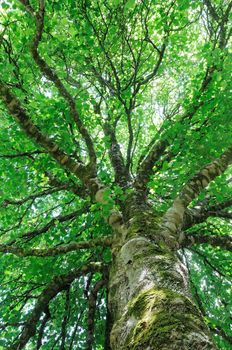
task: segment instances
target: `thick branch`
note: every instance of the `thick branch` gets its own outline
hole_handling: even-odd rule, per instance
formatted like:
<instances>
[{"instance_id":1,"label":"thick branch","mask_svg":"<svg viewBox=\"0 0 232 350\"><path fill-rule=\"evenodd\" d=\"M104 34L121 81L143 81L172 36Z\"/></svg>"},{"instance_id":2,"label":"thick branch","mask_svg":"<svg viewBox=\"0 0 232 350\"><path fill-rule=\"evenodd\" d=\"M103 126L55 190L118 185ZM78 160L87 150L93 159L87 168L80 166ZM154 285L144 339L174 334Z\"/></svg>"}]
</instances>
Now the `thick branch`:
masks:
<instances>
[{"instance_id":1,"label":"thick branch","mask_svg":"<svg viewBox=\"0 0 232 350\"><path fill-rule=\"evenodd\" d=\"M211 163L206 166L189 181L187 182L179 196L180 200L182 201L184 206L187 207L190 203L201 191L203 189L208 186L210 182L214 180L215 178L223 173L232 162L232 146L230 146L222 155Z\"/></svg>"},{"instance_id":2,"label":"thick branch","mask_svg":"<svg viewBox=\"0 0 232 350\"><path fill-rule=\"evenodd\" d=\"M0 252L3 253L9 253L22 257L35 256L40 257L57 256L55 255L65 254L72 251L75 251L83 249L89 249L94 248L98 246L109 246L111 245L113 241L112 237L101 237L94 239L86 241L74 242L72 242L68 244L50 248L44 249L26 249L19 247L11 245L11 246L4 244L0 244Z\"/></svg>"},{"instance_id":3,"label":"thick branch","mask_svg":"<svg viewBox=\"0 0 232 350\"><path fill-rule=\"evenodd\" d=\"M130 109L126 108L127 121L129 137L127 149L127 153L126 166L127 170L129 171L131 163L131 161L132 153L131 155L133 143L134 137L134 133L132 123L131 113L132 111L133 106L132 104Z\"/></svg>"},{"instance_id":4,"label":"thick branch","mask_svg":"<svg viewBox=\"0 0 232 350\"><path fill-rule=\"evenodd\" d=\"M164 153L165 150L169 144L167 140L160 140L152 146L149 152L142 161L141 164L139 164L137 176L135 180L135 187L140 189L145 188L153 172L153 167L155 163L159 160Z\"/></svg>"},{"instance_id":5,"label":"thick branch","mask_svg":"<svg viewBox=\"0 0 232 350\"><path fill-rule=\"evenodd\" d=\"M128 184L130 177L128 170L125 166L123 157L121 152L120 147L117 141L114 129L113 128L110 124L106 122L103 126L104 131L105 135L109 137L110 144L109 155L111 162L115 172L115 181L120 185L124 187Z\"/></svg>"},{"instance_id":6,"label":"thick branch","mask_svg":"<svg viewBox=\"0 0 232 350\"><path fill-rule=\"evenodd\" d=\"M49 183L51 186L58 187L62 187L62 186L66 187L68 191L70 191L81 198L86 198L86 195L89 194L87 188L82 185L75 184L73 181L67 182L66 181L64 182L52 174L48 171L46 171L45 174L49 179Z\"/></svg>"},{"instance_id":7,"label":"thick branch","mask_svg":"<svg viewBox=\"0 0 232 350\"><path fill-rule=\"evenodd\" d=\"M204 2L206 5L209 11L212 18L217 22L221 19L220 18L217 13L210 0L204 0Z\"/></svg>"},{"instance_id":8,"label":"thick branch","mask_svg":"<svg viewBox=\"0 0 232 350\"><path fill-rule=\"evenodd\" d=\"M211 205L205 208L207 209L204 209L204 207L202 211L206 211L206 212L210 211L212 212L216 212L220 211L224 209L232 206L232 199L227 199L229 200L226 200L222 202Z\"/></svg>"},{"instance_id":9,"label":"thick branch","mask_svg":"<svg viewBox=\"0 0 232 350\"><path fill-rule=\"evenodd\" d=\"M18 338L12 345L7 348L9 350L20 350L24 348L30 339L30 338L34 336L36 332L36 327L42 313L46 311L51 300L60 292L66 288L78 277L85 274L98 271L103 272L105 268L103 264L98 262L94 263L93 262L74 270L67 274L54 277L50 284L45 288L38 298L37 302L26 322L21 334Z\"/></svg>"},{"instance_id":10,"label":"thick branch","mask_svg":"<svg viewBox=\"0 0 232 350\"><path fill-rule=\"evenodd\" d=\"M67 154L56 144L47 136L43 134L40 130L32 121L27 114L27 113L22 107L19 101L12 93L5 83L0 82L0 97L3 101L8 109L9 112L19 124L26 134L35 142L41 146L62 166L63 166L83 181L85 182L86 176L89 172L87 167L83 166L83 164L75 161Z\"/></svg>"},{"instance_id":11,"label":"thick branch","mask_svg":"<svg viewBox=\"0 0 232 350\"><path fill-rule=\"evenodd\" d=\"M85 166L81 163L75 161L47 136L43 134L40 130L32 121L27 114L25 110L21 107L20 103L17 98L13 95L8 87L4 83L0 82L0 97L4 102L10 113L29 137L48 151L59 164L74 174L86 185L90 192L97 202L101 203L105 202L102 197L103 186L98 180L92 172L91 166Z\"/></svg>"},{"instance_id":12,"label":"thick branch","mask_svg":"<svg viewBox=\"0 0 232 350\"><path fill-rule=\"evenodd\" d=\"M178 197L175 199L173 204L171 208L170 207L164 216L163 223L164 235L170 236L171 235L176 234L177 230L183 222L185 210L192 200L197 197L201 190L208 186L210 182L214 180L218 176L222 174L232 162L232 146L230 146L222 155L211 163L206 166L198 173L191 179L186 183Z\"/></svg>"}]
</instances>

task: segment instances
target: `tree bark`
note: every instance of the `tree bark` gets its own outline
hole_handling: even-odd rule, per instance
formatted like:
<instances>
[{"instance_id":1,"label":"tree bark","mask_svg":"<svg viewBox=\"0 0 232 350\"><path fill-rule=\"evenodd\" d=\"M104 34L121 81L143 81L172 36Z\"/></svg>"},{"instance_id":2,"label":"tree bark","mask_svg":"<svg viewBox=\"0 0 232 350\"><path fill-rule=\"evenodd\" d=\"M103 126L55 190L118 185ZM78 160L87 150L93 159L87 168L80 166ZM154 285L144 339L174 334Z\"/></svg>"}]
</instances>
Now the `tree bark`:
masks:
<instances>
[{"instance_id":1,"label":"tree bark","mask_svg":"<svg viewBox=\"0 0 232 350\"><path fill-rule=\"evenodd\" d=\"M188 275L185 267L178 257L177 250L170 249L164 241L160 228L159 219L149 211L135 214L124 229L124 236L114 249L114 257L109 280L109 307L113 321L110 338L111 350L175 350L187 350L191 349L198 350L212 350L216 348L211 339L208 329L198 308L192 300L188 280Z\"/></svg>"}]
</instances>

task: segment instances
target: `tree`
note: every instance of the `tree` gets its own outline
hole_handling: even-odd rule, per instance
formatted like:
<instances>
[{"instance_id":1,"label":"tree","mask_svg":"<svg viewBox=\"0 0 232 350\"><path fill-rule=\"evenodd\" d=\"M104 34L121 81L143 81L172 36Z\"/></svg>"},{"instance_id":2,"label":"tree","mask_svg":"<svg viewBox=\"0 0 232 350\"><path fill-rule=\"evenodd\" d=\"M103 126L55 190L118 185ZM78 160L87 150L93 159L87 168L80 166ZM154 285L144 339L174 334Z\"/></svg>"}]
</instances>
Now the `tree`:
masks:
<instances>
[{"instance_id":1,"label":"tree","mask_svg":"<svg viewBox=\"0 0 232 350\"><path fill-rule=\"evenodd\" d=\"M231 124L231 2L227 0L122 0L62 0L1 1L1 72L0 85L1 107L1 136L0 155L1 177L1 229L0 349L109 349L114 350L163 349L231 349L232 340L231 321L231 261L232 239L230 232L232 214L231 165L232 161Z\"/></svg>"}]
</instances>

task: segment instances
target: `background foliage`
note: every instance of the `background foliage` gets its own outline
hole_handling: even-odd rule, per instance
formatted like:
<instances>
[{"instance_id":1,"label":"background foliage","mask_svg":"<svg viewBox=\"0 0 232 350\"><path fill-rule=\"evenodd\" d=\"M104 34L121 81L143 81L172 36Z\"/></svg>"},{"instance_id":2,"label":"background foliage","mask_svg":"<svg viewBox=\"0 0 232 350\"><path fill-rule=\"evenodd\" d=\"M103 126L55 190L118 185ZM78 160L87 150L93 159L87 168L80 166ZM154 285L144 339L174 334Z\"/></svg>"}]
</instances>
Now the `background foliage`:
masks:
<instances>
[{"instance_id":1,"label":"background foliage","mask_svg":"<svg viewBox=\"0 0 232 350\"><path fill-rule=\"evenodd\" d=\"M72 173L61 166L46 151L27 136L2 104L0 124L0 170L1 184L0 223L1 243L27 248L44 248L111 235L111 229L104 220L114 203L123 202L126 190L116 184L108 153L111 141L109 133L104 132L104 125L109 125L114 130L127 166L134 178L142 157L147 151L146 145L158 140L164 135L169 142L168 150L155 165L147 187L147 192L155 210L162 214L167 210L185 182L204 165L218 157L231 143L232 128L231 115L231 63L230 14L226 25L226 42L220 42L222 30L207 6L208 1L193 0L143 1L136 0L47 1L43 35L39 45L39 53L57 75L74 99L81 119L93 140L97 157L97 173L101 181L110 188L108 195L112 201L103 207L92 202L90 194L77 196L74 189L82 184ZM85 164L88 160L87 147L73 121L67 101L33 59L30 48L35 34L35 20L23 4L28 1L1 1L0 38L1 46L0 79L12 89L35 124L73 158ZM1 333L0 349L5 349L18 335L39 294L54 276L66 273L89 262L98 261L111 262L110 248L98 247L90 250L76 251L63 255L47 257L22 257L1 253L0 322ZM232 260L231 251L205 245L182 249L179 253L189 268L192 290L198 304L214 335L219 349L231 350L232 324ZM41 318L36 335L25 349L40 349L40 335L45 327L41 349L85 349L89 326L88 312L91 292L101 277L99 273L91 273L74 281L68 289L62 291L50 304L48 313ZM231 169L229 169L202 192L191 206L210 205L232 199ZM98 294L96 304L94 350L103 349L106 316L106 291L103 287ZM230 234L232 213L229 208L227 217L210 217L191 230L208 234ZM221 17L230 4L227 0L213 0L215 12ZM37 1L32 0L31 7L38 9Z\"/></svg>"}]
</instances>

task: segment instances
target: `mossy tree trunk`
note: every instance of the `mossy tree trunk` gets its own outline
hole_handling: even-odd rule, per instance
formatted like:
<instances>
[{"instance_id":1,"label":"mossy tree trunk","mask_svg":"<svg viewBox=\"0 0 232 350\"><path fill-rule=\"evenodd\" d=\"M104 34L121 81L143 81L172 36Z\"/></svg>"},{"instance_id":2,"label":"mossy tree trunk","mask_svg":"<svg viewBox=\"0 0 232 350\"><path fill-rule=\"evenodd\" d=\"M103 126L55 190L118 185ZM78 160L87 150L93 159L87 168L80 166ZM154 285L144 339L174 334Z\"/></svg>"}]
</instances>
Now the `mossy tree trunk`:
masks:
<instances>
[{"instance_id":1,"label":"mossy tree trunk","mask_svg":"<svg viewBox=\"0 0 232 350\"><path fill-rule=\"evenodd\" d=\"M210 350L215 349L202 315L192 299L190 293L187 270L178 257L177 249L171 249L162 235L158 221L154 214L141 208L141 212L137 211L135 216L129 220L129 224L124 229L123 237L120 244L115 247L115 255L110 274L109 291L109 306L113 323L110 338L111 350L149 350L156 349L163 350L178 349Z\"/></svg>"}]
</instances>

